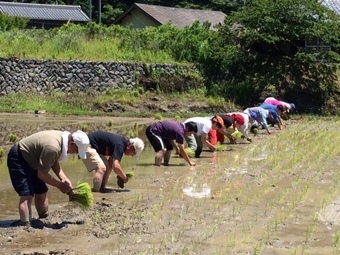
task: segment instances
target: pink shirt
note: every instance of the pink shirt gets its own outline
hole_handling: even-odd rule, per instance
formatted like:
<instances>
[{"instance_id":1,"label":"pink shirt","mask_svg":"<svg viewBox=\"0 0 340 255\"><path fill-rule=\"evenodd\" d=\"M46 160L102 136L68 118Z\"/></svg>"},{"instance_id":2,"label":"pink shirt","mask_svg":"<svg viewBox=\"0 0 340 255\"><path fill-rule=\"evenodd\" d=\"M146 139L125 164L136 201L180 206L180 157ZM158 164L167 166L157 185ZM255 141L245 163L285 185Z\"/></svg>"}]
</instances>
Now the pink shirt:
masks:
<instances>
[{"instance_id":1,"label":"pink shirt","mask_svg":"<svg viewBox=\"0 0 340 255\"><path fill-rule=\"evenodd\" d=\"M280 105L284 107L286 107L286 106L283 102L278 100L273 97L269 97L265 99L264 103L273 105L277 106Z\"/></svg>"}]
</instances>

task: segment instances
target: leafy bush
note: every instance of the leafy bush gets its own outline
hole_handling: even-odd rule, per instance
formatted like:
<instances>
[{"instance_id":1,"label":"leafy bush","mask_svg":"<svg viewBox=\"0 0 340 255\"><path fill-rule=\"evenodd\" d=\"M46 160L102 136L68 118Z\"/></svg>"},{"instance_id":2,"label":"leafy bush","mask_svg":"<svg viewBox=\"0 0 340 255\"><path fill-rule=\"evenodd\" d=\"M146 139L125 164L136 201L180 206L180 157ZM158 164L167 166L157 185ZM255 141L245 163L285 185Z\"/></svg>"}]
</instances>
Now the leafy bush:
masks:
<instances>
[{"instance_id":1,"label":"leafy bush","mask_svg":"<svg viewBox=\"0 0 340 255\"><path fill-rule=\"evenodd\" d=\"M9 16L5 14L0 13L0 31L3 31L1 32L17 29L21 29L25 28L28 22L28 19L15 16L13 17Z\"/></svg>"}]
</instances>

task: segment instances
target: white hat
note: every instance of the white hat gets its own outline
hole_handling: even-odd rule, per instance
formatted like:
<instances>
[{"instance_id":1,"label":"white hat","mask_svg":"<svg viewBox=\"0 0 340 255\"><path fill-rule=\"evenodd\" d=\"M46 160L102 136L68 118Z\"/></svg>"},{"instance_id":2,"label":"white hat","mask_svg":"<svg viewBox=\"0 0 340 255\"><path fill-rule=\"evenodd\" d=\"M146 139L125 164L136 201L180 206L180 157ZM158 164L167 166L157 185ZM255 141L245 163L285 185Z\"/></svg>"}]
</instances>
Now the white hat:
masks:
<instances>
[{"instance_id":1,"label":"white hat","mask_svg":"<svg viewBox=\"0 0 340 255\"><path fill-rule=\"evenodd\" d=\"M136 157L139 158L141 152L143 151L144 147L144 142L139 138L133 138L129 139L129 141L132 145L133 144L136 154Z\"/></svg>"},{"instance_id":2,"label":"white hat","mask_svg":"<svg viewBox=\"0 0 340 255\"><path fill-rule=\"evenodd\" d=\"M86 159L86 151L89 146L90 146L90 142L88 137L86 133L80 130L75 131L77 132L72 133L72 138L75 144L77 145L78 149L78 154L81 159Z\"/></svg>"}]
</instances>

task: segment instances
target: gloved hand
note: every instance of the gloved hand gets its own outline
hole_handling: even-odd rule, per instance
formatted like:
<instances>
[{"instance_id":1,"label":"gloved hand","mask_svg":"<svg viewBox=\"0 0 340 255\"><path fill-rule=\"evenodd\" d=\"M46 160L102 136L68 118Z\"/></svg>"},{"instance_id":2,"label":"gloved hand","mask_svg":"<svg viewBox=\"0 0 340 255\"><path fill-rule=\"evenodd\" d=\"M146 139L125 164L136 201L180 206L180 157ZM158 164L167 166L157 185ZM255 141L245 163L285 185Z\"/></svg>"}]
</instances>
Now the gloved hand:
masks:
<instances>
[{"instance_id":1,"label":"gloved hand","mask_svg":"<svg viewBox=\"0 0 340 255\"><path fill-rule=\"evenodd\" d=\"M121 177L117 175L117 184L120 188L124 188L124 181L122 177L121 179Z\"/></svg>"}]
</instances>

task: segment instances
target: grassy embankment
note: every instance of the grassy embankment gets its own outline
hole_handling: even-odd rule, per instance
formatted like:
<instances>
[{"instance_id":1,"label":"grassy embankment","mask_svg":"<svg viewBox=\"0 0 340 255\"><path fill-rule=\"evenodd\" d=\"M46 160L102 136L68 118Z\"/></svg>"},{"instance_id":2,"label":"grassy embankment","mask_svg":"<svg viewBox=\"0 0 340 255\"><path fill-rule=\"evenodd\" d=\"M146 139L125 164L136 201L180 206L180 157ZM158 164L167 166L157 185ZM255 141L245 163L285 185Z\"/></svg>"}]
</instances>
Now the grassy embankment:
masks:
<instances>
[{"instance_id":1,"label":"grassy embankment","mask_svg":"<svg viewBox=\"0 0 340 255\"><path fill-rule=\"evenodd\" d=\"M184 65L189 65L184 60L180 63L173 58L167 51L155 46L151 49L143 44L142 39L138 38L129 30L122 28L110 28L102 33L98 33L95 37L89 38L87 32L78 27L64 28L58 31L35 30L21 31L8 31L0 34L0 57L8 58L12 57L32 59L78 60L99 61L130 61L152 63L168 63ZM105 113L98 111L92 109L95 103L101 104L112 101L123 103L127 102L132 103L143 102L148 95L139 87L134 91L110 91L105 95L93 96L80 93L76 95L68 95L59 92L57 93L52 92L48 95L41 95L36 93L20 95L20 94L7 95L0 98L0 112L24 112L38 110L45 110L50 113L60 114L91 115L104 115ZM179 100L195 99L204 102L211 106L224 103L224 98L206 97L205 89L198 91L191 91L187 93L167 95L167 98L173 98ZM153 115L149 113L145 113L145 116ZM131 115L131 113L125 113L125 115Z\"/></svg>"},{"instance_id":2,"label":"grassy embankment","mask_svg":"<svg viewBox=\"0 0 340 255\"><path fill-rule=\"evenodd\" d=\"M169 63L183 65L191 65L186 60L179 61L175 59L174 54L180 55L193 54L193 52L185 51L186 47L174 41L170 43L166 36L173 37L177 33L171 28L165 28L163 32L151 29L136 32L122 27L98 28L69 26L65 26L58 30L15 30L0 33L0 57L7 58L11 57L35 59L76 60L103 61L128 61L154 63ZM72 96L61 93L52 92L48 95L33 94L17 95L9 95L0 97L0 112L22 112L38 110L45 110L50 113L61 114L92 115L103 115L104 113L93 109L95 103L102 104L113 101L123 103L143 102L148 95L140 88L136 88L136 91L110 91L105 95L93 96L80 93ZM225 102L224 98L218 96L208 97L205 89L186 93L166 95L167 98L184 101L200 100L208 106L227 104L229 109L239 109L231 102ZM152 113L145 113L145 116L152 116ZM195 30L193 30L191 36L195 36Z\"/></svg>"}]
</instances>

